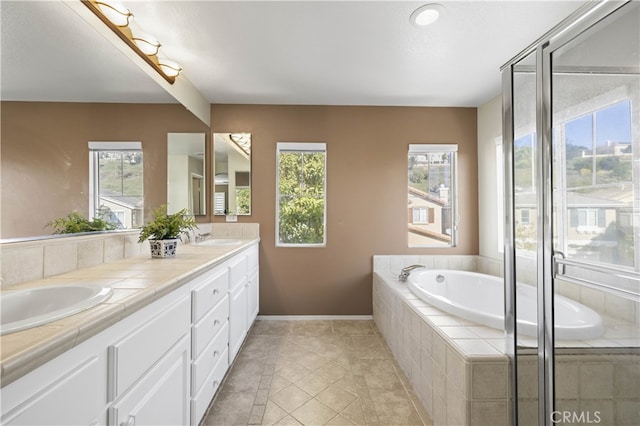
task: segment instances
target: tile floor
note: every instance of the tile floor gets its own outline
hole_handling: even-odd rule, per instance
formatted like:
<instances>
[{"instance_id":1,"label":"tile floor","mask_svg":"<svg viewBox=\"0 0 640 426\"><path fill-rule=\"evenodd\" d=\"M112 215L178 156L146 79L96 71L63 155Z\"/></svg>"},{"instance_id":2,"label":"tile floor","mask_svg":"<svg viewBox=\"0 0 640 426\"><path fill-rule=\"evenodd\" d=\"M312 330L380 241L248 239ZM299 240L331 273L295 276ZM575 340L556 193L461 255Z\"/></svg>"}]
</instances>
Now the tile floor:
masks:
<instances>
[{"instance_id":1,"label":"tile floor","mask_svg":"<svg viewBox=\"0 0 640 426\"><path fill-rule=\"evenodd\" d=\"M257 320L250 331L246 341L204 420L203 425L409 425L433 425L407 381L373 322L369 320Z\"/></svg>"}]
</instances>

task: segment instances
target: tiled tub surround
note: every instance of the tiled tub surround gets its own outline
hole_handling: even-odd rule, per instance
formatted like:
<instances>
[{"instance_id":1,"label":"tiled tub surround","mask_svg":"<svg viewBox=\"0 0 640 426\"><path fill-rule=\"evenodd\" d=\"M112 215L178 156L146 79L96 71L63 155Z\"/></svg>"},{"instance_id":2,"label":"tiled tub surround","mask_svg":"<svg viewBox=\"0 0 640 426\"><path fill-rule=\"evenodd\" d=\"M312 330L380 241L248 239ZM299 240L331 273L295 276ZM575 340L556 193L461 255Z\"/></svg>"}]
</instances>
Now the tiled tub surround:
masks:
<instances>
[{"instance_id":1,"label":"tiled tub surround","mask_svg":"<svg viewBox=\"0 0 640 426\"><path fill-rule=\"evenodd\" d=\"M141 250L138 255L41 279L28 281L2 290L7 292L13 289L49 285L61 285L80 282L88 282L111 286L114 290L113 295L105 302L93 308L65 318L37 327L1 336L0 345L1 383L5 386L30 371L86 340L96 334L174 290L203 271L221 262L257 242L257 238L246 238L241 245L198 247L187 244L179 246L177 257L164 259L152 259L148 250Z\"/></svg>"},{"instance_id":2,"label":"tiled tub surround","mask_svg":"<svg viewBox=\"0 0 640 426\"><path fill-rule=\"evenodd\" d=\"M145 254L149 252L148 242L138 243L139 230L130 230L104 233L92 233L74 236L55 236L51 238L0 243L1 265L1 277L0 286L4 287L27 281L42 279L60 274ZM259 223L237 223L225 224L200 223L192 233L190 240L194 240L193 235L209 233L215 238L229 238L254 239L259 237Z\"/></svg>"},{"instance_id":3,"label":"tiled tub surround","mask_svg":"<svg viewBox=\"0 0 640 426\"><path fill-rule=\"evenodd\" d=\"M504 351L505 338L502 331L478 325L443 312L418 299L397 277L403 267L413 264L421 264L434 269L454 269L502 275L502 262L477 256L374 256L373 293L373 308L374 320L424 406L436 425L460 424L477 425L509 424L509 363ZM607 331L601 340L556 342L566 348L558 351L557 375L558 407L600 410L604 419L612 419L611 424L640 424L638 409L640 393L640 359L636 348L631 348L638 339L638 327L623 320L603 314ZM535 391L535 355L531 355L531 362L525 359L519 372ZM536 424L535 411L535 396L524 391L523 413L529 413L521 419L533 419L532 424ZM535 345L535 340L520 339L521 343ZM638 419L630 423L624 419ZM571 346L592 349L576 349Z\"/></svg>"}]
</instances>

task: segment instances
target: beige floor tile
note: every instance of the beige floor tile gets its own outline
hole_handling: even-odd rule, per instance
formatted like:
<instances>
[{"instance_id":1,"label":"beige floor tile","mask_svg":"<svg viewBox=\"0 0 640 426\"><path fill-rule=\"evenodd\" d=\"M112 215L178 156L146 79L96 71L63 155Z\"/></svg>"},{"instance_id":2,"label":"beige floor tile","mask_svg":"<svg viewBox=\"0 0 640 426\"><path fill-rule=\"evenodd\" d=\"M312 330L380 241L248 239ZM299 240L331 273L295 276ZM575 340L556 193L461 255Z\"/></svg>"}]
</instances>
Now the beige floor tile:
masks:
<instances>
[{"instance_id":1,"label":"beige floor tile","mask_svg":"<svg viewBox=\"0 0 640 426\"><path fill-rule=\"evenodd\" d=\"M323 377L332 383L337 381L343 377L348 373L348 370L341 366L333 362L329 362L315 371L315 373Z\"/></svg>"},{"instance_id":2,"label":"beige floor tile","mask_svg":"<svg viewBox=\"0 0 640 426\"><path fill-rule=\"evenodd\" d=\"M255 335L261 335L280 336L289 334L291 327L291 322L287 321L277 321L261 320L257 320L254 324L250 331L250 334Z\"/></svg>"},{"instance_id":3,"label":"beige floor tile","mask_svg":"<svg viewBox=\"0 0 640 426\"><path fill-rule=\"evenodd\" d=\"M333 332L343 335L371 335L375 334L373 326L373 321L365 320L361 321L343 320L332 320Z\"/></svg>"},{"instance_id":4,"label":"beige floor tile","mask_svg":"<svg viewBox=\"0 0 640 426\"><path fill-rule=\"evenodd\" d=\"M276 373L283 377L291 382L297 381L311 373L313 371L302 365L295 362L291 363L287 364L280 368L276 368Z\"/></svg>"},{"instance_id":5,"label":"beige floor tile","mask_svg":"<svg viewBox=\"0 0 640 426\"><path fill-rule=\"evenodd\" d=\"M334 384L352 393L353 394L357 394L357 391L355 383L352 375L348 374L347 374Z\"/></svg>"},{"instance_id":6,"label":"beige floor tile","mask_svg":"<svg viewBox=\"0 0 640 426\"><path fill-rule=\"evenodd\" d=\"M254 425L325 425L432 425L416 396L403 386L401 371L372 321L268 321L258 320L251 329L247 339L206 418L205 425Z\"/></svg>"},{"instance_id":7,"label":"beige floor tile","mask_svg":"<svg viewBox=\"0 0 640 426\"><path fill-rule=\"evenodd\" d=\"M301 406L313 397L296 386L291 384L269 398L288 413L290 413Z\"/></svg>"},{"instance_id":8,"label":"beige floor tile","mask_svg":"<svg viewBox=\"0 0 640 426\"><path fill-rule=\"evenodd\" d=\"M343 409L340 415L348 420L355 425L360 426L365 425L365 421L361 404L359 399L357 399L350 404L350 405Z\"/></svg>"},{"instance_id":9,"label":"beige floor tile","mask_svg":"<svg viewBox=\"0 0 640 426\"><path fill-rule=\"evenodd\" d=\"M268 426L275 424L287 416L287 413L272 401L268 401L265 407L265 410L263 415L262 424Z\"/></svg>"},{"instance_id":10,"label":"beige floor tile","mask_svg":"<svg viewBox=\"0 0 640 426\"><path fill-rule=\"evenodd\" d=\"M278 392L291 384L291 382L283 377L276 373L273 377L272 381L271 382L271 387L268 394L272 395Z\"/></svg>"},{"instance_id":11,"label":"beige floor tile","mask_svg":"<svg viewBox=\"0 0 640 426\"><path fill-rule=\"evenodd\" d=\"M311 352L297 360L298 363L306 367L310 370L313 371L317 369L330 362L327 358L316 354L312 352Z\"/></svg>"},{"instance_id":12,"label":"beige floor tile","mask_svg":"<svg viewBox=\"0 0 640 426\"><path fill-rule=\"evenodd\" d=\"M291 327L290 333L293 335L312 336L317 336L332 333L332 326L331 321L325 320L310 320L308 321L294 321Z\"/></svg>"},{"instance_id":13,"label":"beige floor tile","mask_svg":"<svg viewBox=\"0 0 640 426\"><path fill-rule=\"evenodd\" d=\"M304 425L323 425L335 416L336 412L332 410L317 400L315 399L311 399L291 413L291 415Z\"/></svg>"},{"instance_id":14,"label":"beige floor tile","mask_svg":"<svg viewBox=\"0 0 640 426\"><path fill-rule=\"evenodd\" d=\"M223 391L216 398L216 402L212 410L207 417L205 423L208 425L219 425L223 426L248 424L253 404L254 395L250 392L231 392Z\"/></svg>"},{"instance_id":15,"label":"beige floor tile","mask_svg":"<svg viewBox=\"0 0 640 426\"><path fill-rule=\"evenodd\" d=\"M302 424L295 419L295 418L290 415L288 415L282 419L276 423L275 422L275 426L302 426Z\"/></svg>"},{"instance_id":16,"label":"beige floor tile","mask_svg":"<svg viewBox=\"0 0 640 426\"><path fill-rule=\"evenodd\" d=\"M381 423L386 424L395 424L408 426L411 425L422 425L424 424L414 407L412 402L405 391L401 390L378 390L376 389L371 391L375 406L376 412Z\"/></svg>"},{"instance_id":17,"label":"beige floor tile","mask_svg":"<svg viewBox=\"0 0 640 426\"><path fill-rule=\"evenodd\" d=\"M295 382L296 386L313 396L315 396L322 391L327 388L330 384L326 379L314 373L312 373Z\"/></svg>"},{"instance_id":18,"label":"beige floor tile","mask_svg":"<svg viewBox=\"0 0 640 426\"><path fill-rule=\"evenodd\" d=\"M316 398L324 404L337 412L341 411L345 408L357 398L354 394L336 385L332 385L318 394Z\"/></svg>"}]
</instances>

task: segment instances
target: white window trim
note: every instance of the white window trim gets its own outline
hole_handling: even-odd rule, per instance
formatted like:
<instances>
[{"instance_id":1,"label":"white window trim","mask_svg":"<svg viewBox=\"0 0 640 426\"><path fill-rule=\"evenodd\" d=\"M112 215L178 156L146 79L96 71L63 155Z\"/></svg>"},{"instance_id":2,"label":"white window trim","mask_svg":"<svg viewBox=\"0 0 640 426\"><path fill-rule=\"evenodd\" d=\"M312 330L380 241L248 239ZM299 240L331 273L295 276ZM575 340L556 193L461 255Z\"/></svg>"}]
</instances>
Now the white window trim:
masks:
<instances>
[{"instance_id":1,"label":"white window trim","mask_svg":"<svg viewBox=\"0 0 640 426\"><path fill-rule=\"evenodd\" d=\"M94 154L98 151L142 151L142 143L139 141L88 141L89 157L89 213L90 219L95 219L94 215L96 210L97 200L97 195L95 189L96 183L98 179L98 173L97 162Z\"/></svg>"},{"instance_id":2,"label":"white window trim","mask_svg":"<svg viewBox=\"0 0 640 426\"><path fill-rule=\"evenodd\" d=\"M428 144L409 144L408 149L408 154L435 153L441 153L445 152L454 154L450 165L451 169L451 193L450 195L452 203L451 208L451 241L450 245L443 248L453 248L457 246L458 238L458 225L459 221L458 212L458 170L458 144ZM418 248L441 247L433 245L425 244L412 245L408 243L408 248Z\"/></svg>"},{"instance_id":3,"label":"white window trim","mask_svg":"<svg viewBox=\"0 0 640 426\"><path fill-rule=\"evenodd\" d=\"M275 225L275 243L276 247L326 247L327 241L327 151L326 143L312 142L278 142L276 152L276 200L275 204L276 208ZM320 152L324 153L324 168L325 172L323 193L324 197L323 228L323 242L315 244L302 244L280 243L279 232L280 205L279 200L280 195L279 190L279 160L281 152Z\"/></svg>"}]
</instances>

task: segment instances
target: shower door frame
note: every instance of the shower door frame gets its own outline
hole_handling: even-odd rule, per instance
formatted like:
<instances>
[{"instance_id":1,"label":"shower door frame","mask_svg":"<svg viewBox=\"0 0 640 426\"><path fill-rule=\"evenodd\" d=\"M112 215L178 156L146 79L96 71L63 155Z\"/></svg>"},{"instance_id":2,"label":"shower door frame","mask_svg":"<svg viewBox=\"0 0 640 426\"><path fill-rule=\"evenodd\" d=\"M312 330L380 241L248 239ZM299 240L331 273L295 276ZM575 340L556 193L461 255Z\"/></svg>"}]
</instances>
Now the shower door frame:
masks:
<instances>
[{"instance_id":1,"label":"shower door frame","mask_svg":"<svg viewBox=\"0 0 640 426\"><path fill-rule=\"evenodd\" d=\"M555 27L501 67L502 79L503 132L504 200L505 215L504 230L505 325L506 335L506 351L510 361L511 383L511 425L518 425L518 396L516 284L514 164L513 154L514 134L514 115L513 82L514 66L529 55L536 53L536 156L539 160L536 165L537 226L537 251L536 255L538 328L537 334L538 384L538 423L545 426L553 424L552 415L555 409L554 350L554 267L552 205L552 90L552 56L554 52L630 1L589 1Z\"/></svg>"}]
</instances>

